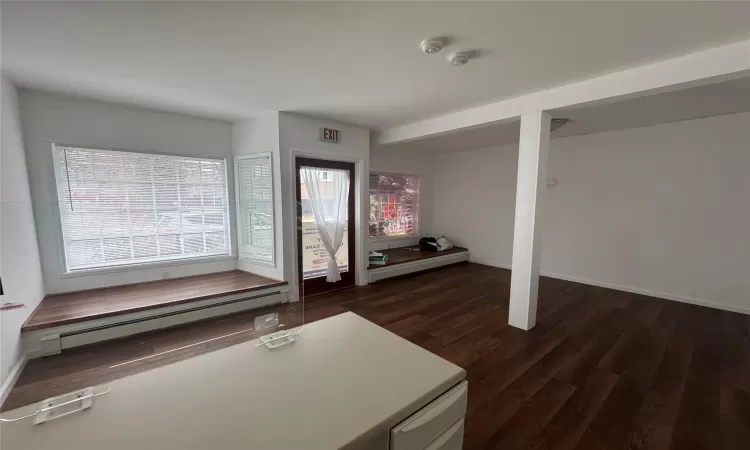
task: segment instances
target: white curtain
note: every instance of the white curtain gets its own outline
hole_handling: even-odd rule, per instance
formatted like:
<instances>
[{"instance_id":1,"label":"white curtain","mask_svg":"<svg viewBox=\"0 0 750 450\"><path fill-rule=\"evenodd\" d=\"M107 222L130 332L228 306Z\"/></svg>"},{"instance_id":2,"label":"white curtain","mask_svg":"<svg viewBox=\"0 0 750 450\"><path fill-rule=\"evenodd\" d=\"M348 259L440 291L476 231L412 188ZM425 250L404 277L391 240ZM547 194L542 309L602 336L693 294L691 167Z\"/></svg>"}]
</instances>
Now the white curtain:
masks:
<instances>
[{"instance_id":1,"label":"white curtain","mask_svg":"<svg viewBox=\"0 0 750 450\"><path fill-rule=\"evenodd\" d=\"M329 255L326 281L332 283L341 280L335 256L343 241L344 230L346 225L348 196L349 192L349 172L344 170L335 170L310 167L302 167L300 171L301 179L306 189L310 199L311 207L320 237ZM322 179L324 173L328 173L328 179Z\"/></svg>"}]
</instances>

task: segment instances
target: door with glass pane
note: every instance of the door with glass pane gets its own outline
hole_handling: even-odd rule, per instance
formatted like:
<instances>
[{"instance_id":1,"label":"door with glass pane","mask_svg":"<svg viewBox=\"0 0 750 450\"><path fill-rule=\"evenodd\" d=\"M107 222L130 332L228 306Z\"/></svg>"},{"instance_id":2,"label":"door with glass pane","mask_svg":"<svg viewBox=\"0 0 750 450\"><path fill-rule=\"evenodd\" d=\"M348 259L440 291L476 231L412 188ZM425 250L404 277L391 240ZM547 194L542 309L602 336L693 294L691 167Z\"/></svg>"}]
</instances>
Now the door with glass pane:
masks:
<instances>
[{"instance_id":1,"label":"door with glass pane","mask_svg":"<svg viewBox=\"0 0 750 450\"><path fill-rule=\"evenodd\" d=\"M355 282L356 261L355 256L354 183L354 164L350 163L303 158L296 158L296 197L298 202L297 225L298 274L302 289L307 296L353 286ZM336 246L335 258L340 280L334 282L328 281L329 250L332 246ZM325 236L320 235L321 228L326 232Z\"/></svg>"}]
</instances>

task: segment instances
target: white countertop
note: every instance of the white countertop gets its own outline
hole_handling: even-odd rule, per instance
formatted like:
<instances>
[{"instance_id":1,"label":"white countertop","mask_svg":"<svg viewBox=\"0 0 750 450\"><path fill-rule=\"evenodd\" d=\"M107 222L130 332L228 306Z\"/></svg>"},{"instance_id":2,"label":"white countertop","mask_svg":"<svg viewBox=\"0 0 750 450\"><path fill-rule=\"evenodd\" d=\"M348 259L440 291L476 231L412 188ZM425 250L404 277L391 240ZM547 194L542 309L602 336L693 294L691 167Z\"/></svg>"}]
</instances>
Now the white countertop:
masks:
<instances>
[{"instance_id":1,"label":"white countertop","mask_svg":"<svg viewBox=\"0 0 750 450\"><path fill-rule=\"evenodd\" d=\"M346 313L306 325L296 342L273 351L255 346L257 339L114 381L110 394L96 398L92 409L36 426L29 420L1 426L0 443L3 450L32 449L120 450L293 449L336 449L362 442L398 423L465 378L463 369L352 313ZM2 417L15 417L35 409L36 405L5 413Z\"/></svg>"}]
</instances>

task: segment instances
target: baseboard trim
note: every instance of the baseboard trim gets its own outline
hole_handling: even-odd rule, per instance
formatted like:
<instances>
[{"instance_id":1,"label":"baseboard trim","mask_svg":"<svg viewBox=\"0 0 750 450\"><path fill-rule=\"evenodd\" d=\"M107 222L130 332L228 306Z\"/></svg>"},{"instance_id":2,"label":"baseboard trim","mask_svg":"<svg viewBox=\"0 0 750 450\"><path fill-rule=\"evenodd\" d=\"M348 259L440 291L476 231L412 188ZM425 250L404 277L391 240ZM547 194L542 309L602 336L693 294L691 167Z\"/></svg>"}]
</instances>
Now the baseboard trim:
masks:
<instances>
[{"instance_id":1,"label":"baseboard trim","mask_svg":"<svg viewBox=\"0 0 750 450\"><path fill-rule=\"evenodd\" d=\"M556 273L542 272L541 275L552 278L585 284L642 295L680 302L717 309L746 314L750 314L750 308L746 308L738 306L725 304L708 300L674 295L650 290L598 281L584 278L574 277Z\"/></svg>"},{"instance_id":2,"label":"baseboard trim","mask_svg":"<svg viewBox=\"0 0 750 450\"><path fill-rule=\"evenodd\" d=\"M7 378L0 388L0 408L1 408L24 369L26 364L28 360L26 355L24 354L19 359L9 374Z\"/></svg>"},{"instance_id":3,"label":"baseboard trim","mask_svg":"<svg viewBox=\"0 0 750 450\"><path fill-rule=\"evenodd\" d=\"M472 256L470 256L469 262L500 268L504 269L511 270L511 264L506 264L488 260L481 259L477 259Z\"/></svg>"},{"instance_id":4,"label":"baseboard trim","mask_svg":"<svg viewBox=\"0 0 750 450\"><path fill-rule=\"evenodd\" d=\"M546 277L574 282L610 289L659 298L674 301L717 309L750 315L750 307L744 307L732 305L696 298L675 295L639 288L598 281L585 278L575 277L557 273L543 271L539 274ZM511 270L511 265L484 260L472 258L470 262Z\"/></svg>"},{"instance_id":5,"label":"baseboard trim","mask_svg":"<svg viewBox=\"0 0 750 450\"><path fill-rule=\"evenodd\" d=\"M468 259L468 252L464 251L459 253L452 253L414 261L399 264L382 266L368 270L369 278L369 283L374 283L378 281L408 274L415 273L457 263L467 261Z\"/></svg>"},{"instance_id":6,"label":"baseboard trim","mask_svg":"<svg viewBox=\"0 0 750 450\"><path fill-rule=\"evenodd\" d=\"M192 302L106 317L94 318L79 322L22 332L23 343L26 357L30 359L60 353L63 349L137 334L236 313L241 311L250 310L288 301L288 290L287 285L250 292L235 294Z\"/></svg>"}]
</instances>

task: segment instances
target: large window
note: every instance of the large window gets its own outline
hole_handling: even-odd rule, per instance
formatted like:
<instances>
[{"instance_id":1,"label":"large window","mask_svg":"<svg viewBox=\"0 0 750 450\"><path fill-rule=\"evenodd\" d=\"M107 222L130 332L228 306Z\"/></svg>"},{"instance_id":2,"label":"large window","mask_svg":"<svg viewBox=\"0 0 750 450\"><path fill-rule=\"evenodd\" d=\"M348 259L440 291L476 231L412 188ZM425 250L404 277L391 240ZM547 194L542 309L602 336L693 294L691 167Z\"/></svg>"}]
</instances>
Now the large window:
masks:
<instances>
[{"instance_id":1,"label":"large window","mask_svg":"<svg viewBox=\"0 0 750 450\"><path fill-rule=\"evenodd\" d=\"M275 266L273 183L271 153L267 152L236 157L237 201L239 229L239 257L252 263L270 266Z\"/></svg>"},{"instance_id":2,"label":"large window","mask_svg":"<svg viewBox=\"0 0 750 450\"><path fill-rule=\"evenodd\" d=\"M418 221L419 176L411 175L371 172L370 177L369 189L370 199L370 237L414 236L419 234Z\"/></svg>"},{"instance_id":3,"label":"large window","mask_svg":"<svg viewBox=\"0 0 750 450\"><path fill-rule=\"evenodd\" d=\"M66 267L68 272L80 270L230 254L229 219L228 215L226 169L224 160L160 155L129 152L53 146L53 155Z\"/></svg>"}]
</instances>

